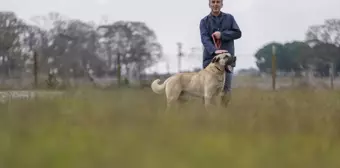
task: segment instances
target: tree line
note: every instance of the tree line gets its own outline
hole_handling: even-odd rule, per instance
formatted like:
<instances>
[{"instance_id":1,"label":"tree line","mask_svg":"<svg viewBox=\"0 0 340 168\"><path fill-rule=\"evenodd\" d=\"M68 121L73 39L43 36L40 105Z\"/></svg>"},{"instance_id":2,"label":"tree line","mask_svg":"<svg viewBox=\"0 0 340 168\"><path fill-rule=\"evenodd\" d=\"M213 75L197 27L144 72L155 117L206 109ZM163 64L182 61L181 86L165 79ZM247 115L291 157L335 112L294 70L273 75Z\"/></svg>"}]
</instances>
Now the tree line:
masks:
<instances>
[{"instance_id":1,"label":"tree line","mask_svg":"<svg viewBox=\"0 0 340 168\"><path fill-rule=\"evenodd\" d=\"M123 71L125 74L134 76L136 79L140 79L145 69L151 66L155 63L163 56L162 49L162 45L158 42L157 37L155 32L143 22L131 21L126 21L106 22L101 24L97 24L93 22L87 22L77 19L69 18L57 12L52 12L42 16L33 16L30 23L26 22L11 11L0 11L0 76L9 78L26 76L33 73L37 66L39 74L56 74L63 78L74 78L87 76L89 72L98 77L105 75L116 76L120 77ZM340 19L327 19L323 24L310 26L307 30L304 41L297 41L288 42L283 44L275 42L268 43L258 50L255 54L256 64L261 72L271 72L272 45L276 45L277 67L278 71L289 72L293 71L299 73L313 66L317 73L322 76L328 76L331 63L334 63L334 72L340 72ZM35 55L39 57L35 60L39 63L34 65Z\"/></svg>"},{"instance_id":2,"label":"tree line","mask_svg":"<svg viewBox=\"0 0 340 168\"><path fill-rule=\"evenodd\" d=\"M143 22L129 21L106 22L102 24L97 24L93 22L86 22L78 19L68 18L59 13L52 12L42 16L33 16L30 24L17 16L14 12L1 11L0 14L0 75L3 77L20 77L26 74L34 72L34 54L37 54L38 68L39 73L46 74L56 74L61 77L66 78L71 78L84 77L88 72L92 72L96 76L108 75L119 76L123 72L132 75L139 79L144 70L159 60L162 56L162 46L158 41L155 32Z\"/></svg>"},{"instance_id":3,"label":"tree line","mask_svg":"<svg viewBox=\"0 0 340 168\"><path fill-rule=\"evenodd\" d=\"M297 40L285 43L272 42L265 45L257 51L254 55L256 59L256 64L260 71L266 73L271 72L272 62L272 46L274 45L276 48L276 66L278 71L285 72L294 72L297 74L301 74L301 72L306 70L310 68L314 69L315 73L319 76L330 76L330 70L336 73L340 73L340 19L326 19L323 24L319 25L313 25L309 26L305 34L305 39L302 41ZM334 68L331 68L332 64Z\"/></svg>"}]
</instances>

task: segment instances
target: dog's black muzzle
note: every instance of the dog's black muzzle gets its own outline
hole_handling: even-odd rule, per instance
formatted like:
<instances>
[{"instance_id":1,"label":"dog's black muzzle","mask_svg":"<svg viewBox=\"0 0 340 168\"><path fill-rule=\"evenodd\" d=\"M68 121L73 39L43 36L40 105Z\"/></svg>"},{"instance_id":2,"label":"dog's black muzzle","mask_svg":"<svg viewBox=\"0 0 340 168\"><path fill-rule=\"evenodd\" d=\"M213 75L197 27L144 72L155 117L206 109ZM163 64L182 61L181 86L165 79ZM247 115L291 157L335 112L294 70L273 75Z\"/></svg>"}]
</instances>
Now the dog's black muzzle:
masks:
<instances>
[{"instance_id":1,"label":"dog's black muzzle","mask_svg":"<svg viewBox=\"0 0 340 168\"><path fill-rule=\"evenodd\" d=\"M232 65L230 66L235 67L236 63L236 56L232 56L231 59L230 57L226 63L226 65Z\"/></svg>"},{"instance_id":2,"label":"dog's black muzzle","mask_svg":"<svg viewBox=\"0 0 340 168\"><path fill-rule=\"evenodd\" d=\"M230 65L233 69L236 65L236 56L232 56L231 59L230 57L226 63L226 67L225 65L226 69L226 71L229 73L231 73L231 68L229 67Z\"/></svg>"}]
</instances>

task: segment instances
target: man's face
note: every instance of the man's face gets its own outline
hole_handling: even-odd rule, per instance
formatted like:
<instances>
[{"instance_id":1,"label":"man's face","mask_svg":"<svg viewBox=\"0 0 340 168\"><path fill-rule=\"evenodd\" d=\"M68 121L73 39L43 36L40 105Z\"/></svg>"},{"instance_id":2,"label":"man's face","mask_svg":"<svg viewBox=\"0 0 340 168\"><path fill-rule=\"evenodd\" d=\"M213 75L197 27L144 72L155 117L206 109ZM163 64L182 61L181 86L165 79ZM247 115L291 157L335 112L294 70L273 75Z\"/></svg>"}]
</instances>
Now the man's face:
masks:
<instances>
[{"instance_id":1,"label":"man's face","mask_svg":"<svg viewBox=\"0 0 340 168\"><path fill-rule=\"evenodd\" d=\"M222 0L209 0L209 5L213 13L219 13L223 5L222 2Z\"/></svg>"}]
</instances>

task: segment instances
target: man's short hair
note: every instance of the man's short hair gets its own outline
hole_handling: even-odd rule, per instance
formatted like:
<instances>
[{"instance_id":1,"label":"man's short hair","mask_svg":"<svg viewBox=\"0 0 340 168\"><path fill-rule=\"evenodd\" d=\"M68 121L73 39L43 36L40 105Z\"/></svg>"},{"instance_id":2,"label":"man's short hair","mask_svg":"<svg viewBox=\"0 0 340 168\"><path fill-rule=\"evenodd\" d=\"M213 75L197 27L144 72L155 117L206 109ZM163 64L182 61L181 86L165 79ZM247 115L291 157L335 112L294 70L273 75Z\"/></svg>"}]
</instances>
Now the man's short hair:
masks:
<instances>
[{"instance_id":1,"label":"man's short hair","mask_svg":"<svg viewBox=\"0 0 340 168\"><path fill-rule=\"evenodd\" d=\"M223 5L223 1L225 0L220 0ZM209 3L210 5L210 1L213 1L211 0L209 0Z\"/></svg>"}]
</instances>

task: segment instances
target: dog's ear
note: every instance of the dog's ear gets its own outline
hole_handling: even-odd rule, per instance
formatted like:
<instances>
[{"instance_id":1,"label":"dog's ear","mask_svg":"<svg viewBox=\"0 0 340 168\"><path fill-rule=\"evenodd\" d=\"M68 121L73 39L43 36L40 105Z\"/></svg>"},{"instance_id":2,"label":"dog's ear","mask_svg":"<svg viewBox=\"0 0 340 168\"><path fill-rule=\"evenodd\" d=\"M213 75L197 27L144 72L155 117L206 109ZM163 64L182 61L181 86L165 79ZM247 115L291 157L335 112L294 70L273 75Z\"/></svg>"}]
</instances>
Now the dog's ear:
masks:
<instances>
[{"instance_id":1,"label":"dog's ear","mask_svg":"<svg viewBox=\"0 0 340 168\"><path fill-rule=\"evenodd\" d=\"M212 63L215 63L219 61L221 59L219 57L215 57L212 59Z\"/></svg>"}]
</instances>

